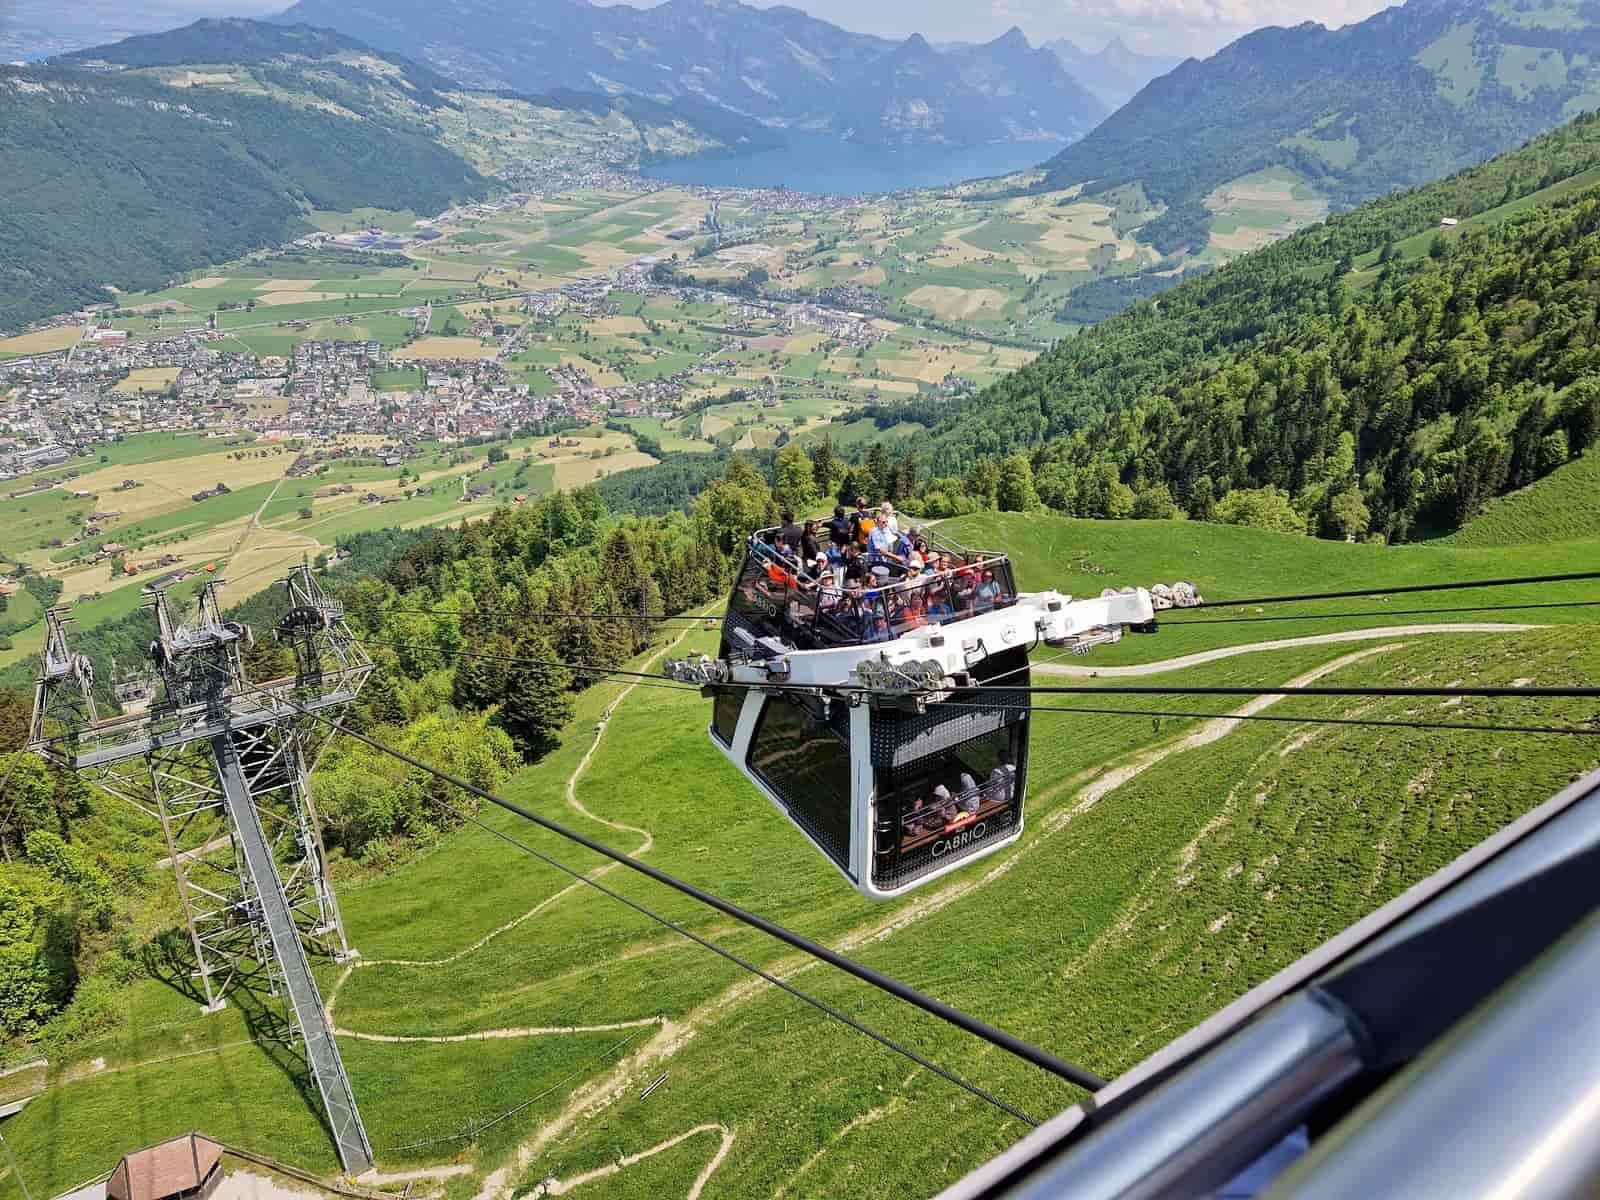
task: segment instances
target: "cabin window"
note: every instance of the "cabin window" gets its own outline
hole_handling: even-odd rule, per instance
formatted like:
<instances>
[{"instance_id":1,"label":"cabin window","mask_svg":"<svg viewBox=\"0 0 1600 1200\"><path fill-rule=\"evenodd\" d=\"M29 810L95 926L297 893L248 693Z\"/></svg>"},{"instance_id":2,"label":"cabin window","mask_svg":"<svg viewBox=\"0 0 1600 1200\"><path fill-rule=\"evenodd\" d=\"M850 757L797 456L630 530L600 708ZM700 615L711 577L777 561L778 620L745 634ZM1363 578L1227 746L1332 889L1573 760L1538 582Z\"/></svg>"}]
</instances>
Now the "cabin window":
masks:
<instances>
[{"instance_id":1,"label":"cabin window","mask_svg":"<svg viewBox=\"0 0 1600 1200\"><path fill-rule=\"evenodd\" d=\"M828 856L848 871L850 858L851 770L849 747L826 723L815 718L805 706L778 696L765 702L747 759L753 772L780 798L793 818Z\"/></svg>"},{"instance_id":2,"label":"cabin window","mask_svg":"<svg viewBox=\"0 0 1600 1200\"><path fill-rule=\"evenodd\" d=\"M713 714L713 730L718 739L726 745L732 746L743 708L746 694L743 688L718 692L715 698Z\"/></svg>"},{"instance_id":3,"label":"cabin window","mask_svg":"<svg viewBox=\"0 0 1600 1200\"><path fill-rule=\"evenodd\" d=\"M873 880L879 887L898 887L978 851L1014 832L1020 819L1026 772L1026 721L1003 726L923 758L877 768Z\"/></svg>"}]
</instances>

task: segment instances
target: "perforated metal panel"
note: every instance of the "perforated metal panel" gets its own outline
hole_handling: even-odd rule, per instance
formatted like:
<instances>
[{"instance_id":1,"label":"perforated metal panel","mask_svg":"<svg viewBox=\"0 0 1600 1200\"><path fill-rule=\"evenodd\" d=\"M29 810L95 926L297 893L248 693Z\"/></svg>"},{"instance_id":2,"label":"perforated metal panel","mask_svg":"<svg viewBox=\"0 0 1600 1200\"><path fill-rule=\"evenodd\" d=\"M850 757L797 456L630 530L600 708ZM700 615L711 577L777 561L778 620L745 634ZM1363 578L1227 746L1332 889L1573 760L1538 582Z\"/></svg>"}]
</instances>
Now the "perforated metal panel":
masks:
<instances>
[{"instance_id":1,"label":"perforated metal panel","mask_svg":"<svg viewBox=\"0 0 1600 1200\"><path fill-rule=\"evenodd\" d=\"M918 713L881 708L872 711L870 755L875 775L875 817L872 883L885 891L903 887L921 877L971 857L1014 835L1021 824L1026 783L1030 702L1026 652L1020 649L987 660L972 672L979 686L958 692ZM917 834L918 826L926 830L933 786L942 783L956 796L960 774L970 772L981 785L988 781L990 770L1003 763L1015 768L1014 783L1001 803L987 787L981 813L931 836ZM905 823L909 805L919 798L928 806L910 826ZM1009 687L983 686L984 679L1004 681Z\"/></svg>"}]
</instances>

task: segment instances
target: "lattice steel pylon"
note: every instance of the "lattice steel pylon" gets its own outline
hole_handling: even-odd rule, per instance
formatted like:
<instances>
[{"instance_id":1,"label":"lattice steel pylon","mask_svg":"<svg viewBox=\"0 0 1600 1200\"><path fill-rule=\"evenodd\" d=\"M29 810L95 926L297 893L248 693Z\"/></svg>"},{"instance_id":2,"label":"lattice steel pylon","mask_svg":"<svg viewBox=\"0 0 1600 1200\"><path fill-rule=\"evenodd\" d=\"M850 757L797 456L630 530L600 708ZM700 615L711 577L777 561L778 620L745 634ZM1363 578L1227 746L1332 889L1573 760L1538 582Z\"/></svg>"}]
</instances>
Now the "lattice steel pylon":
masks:
<instances>
[{"instance_id":1,"label":"lattice steel pylon","mask_svg":"<svg viewBox=\"0 0 1600 1200\"><path fill-rule=\"evenodd\" d=\"M302 1042L344 1170L353 1175L373 1168L373 1154L307 956L308 949L342 961L352 956L326 869L326 859L308 777L332 733L326 721L354 702L372 669L371 660L345 625L342 607L323 591L304 565L285 580L290 608L272 634L295 653L294 677L256 685L245 676L240 651L252 638L249 628L222 619L216 582L206 585L199 598L199 620L186 626L175 622L163 591L150 597L158 633L149 648L161 691L147 709L101 721L93 699L93 665L68 645L66 610L49 611L29 748L134 805L161 825L184 911L205 1012L222 1008L231 989L260 976L272 994L285 996L291 1030Z\"/></svg>"}]
</instances>

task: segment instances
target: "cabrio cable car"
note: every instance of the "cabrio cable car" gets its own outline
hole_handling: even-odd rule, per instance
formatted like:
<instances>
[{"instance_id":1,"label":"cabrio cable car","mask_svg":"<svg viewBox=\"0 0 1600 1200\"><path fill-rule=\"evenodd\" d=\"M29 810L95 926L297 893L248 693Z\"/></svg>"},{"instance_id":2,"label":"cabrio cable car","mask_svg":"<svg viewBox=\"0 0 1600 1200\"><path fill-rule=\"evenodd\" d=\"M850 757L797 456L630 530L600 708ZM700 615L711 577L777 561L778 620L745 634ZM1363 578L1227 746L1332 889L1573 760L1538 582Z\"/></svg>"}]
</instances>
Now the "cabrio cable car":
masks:
<instances>
[{"instance_id":1,"label":"cabrio cable car","mask_svg":"<svg viewBox=\"0 0 1600 1200\"><path fill-rule=\"evenodd\" d=\"M673 661L666 668L670 678L699 684L713 704L710 740L864 896L879 900L899 896L1014 842L1022 833L1029 746L1029 651L1039 643L1080 652L1120 640L1126 630L1156 632L1156 609L1199 603L1192 587L1126 589L1079 601L1055 592L1018 594L1007 555L974 551L925 535L936 553L927 571L907 575L888 562L874 567L871 586L847 588L831 574L812 575L779 544L776 529L752 534L724 619L719 657Z\"/></svg>"}]
</instances>

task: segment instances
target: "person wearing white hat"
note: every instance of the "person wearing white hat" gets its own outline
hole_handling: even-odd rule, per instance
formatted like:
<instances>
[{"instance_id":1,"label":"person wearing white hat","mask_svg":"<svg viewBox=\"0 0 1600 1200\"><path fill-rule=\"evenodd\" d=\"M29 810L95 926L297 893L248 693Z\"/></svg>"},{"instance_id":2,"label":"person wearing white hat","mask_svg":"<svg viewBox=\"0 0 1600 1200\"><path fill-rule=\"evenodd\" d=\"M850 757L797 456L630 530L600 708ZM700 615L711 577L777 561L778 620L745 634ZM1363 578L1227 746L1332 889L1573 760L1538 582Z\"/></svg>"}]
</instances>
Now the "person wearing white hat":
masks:
<instances>
[{"instance_id":1,"label":"person wearing white hat","mask_svg":"<svg viewBox=\"0 0 1600 1200\"><path fill-rule=\"evenodd\" d=\"M939 784L933 790L933 807L943 821L947 822L953 820L956 814L956 805L948 788L944 784Z\"/></svg>"}]
</instances>

